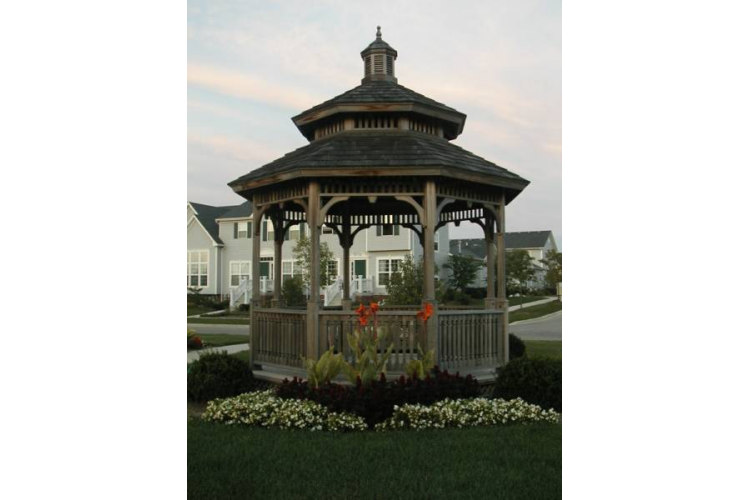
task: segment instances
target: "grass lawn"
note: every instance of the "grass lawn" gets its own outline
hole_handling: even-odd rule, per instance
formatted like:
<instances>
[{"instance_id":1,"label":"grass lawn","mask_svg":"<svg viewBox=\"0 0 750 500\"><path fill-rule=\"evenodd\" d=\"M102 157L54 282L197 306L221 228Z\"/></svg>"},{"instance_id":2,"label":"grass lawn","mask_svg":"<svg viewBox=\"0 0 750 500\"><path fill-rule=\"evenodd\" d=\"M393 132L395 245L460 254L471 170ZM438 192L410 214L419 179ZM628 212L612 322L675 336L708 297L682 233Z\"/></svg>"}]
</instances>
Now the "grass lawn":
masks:
<instances>
[{"instance_id":1,"label":"grass lawn","mask_svg":"<svg viewBox=\"0 0 750 500\"><path fill-rule=\"evenodd\" d=\"M556 300L555 301L510 312L509 315L509 322L512 322L530 319L547 315L562 310L562 303Z\"/></svg>"},{"instance_id":2,"label":"grass lawn","mask_svg":"<svg viewBox=\"0 0 750 500\"><path fill-rule=\"evenodd\" d=\"M187 316L190 316L214 311L214 309L201 306L189 305L187 307Z\"/></svg>"},{"instance_id":3,"label":"grass lawn","mask_svg":"<svg viewBox=\"0 0 750 500\"><path fill-rule=\"evenodd\" d=\"M199 336L203 342L204 346L211 347L215 347L246 343L249 343L249 335L227 334L200 334Z\"/></svg>"},{"instance_id":4,"label":"grass lawn","mask_svg":"<svg viewBox=\"0 0 750 500\"><path fill-rule=\"evenodd\" d=\"M188 419L188 498L213 499L253 498L276 499L305 499L312 498L345 499L394 498L439 499L447 498L476 499L494 498L521 499L561 498L562 475L561 466L561 425L549 424L518 425L489 428L457 429L416 432L355 433L347 434L234 427Z\"/></svg>"},{"instance_id":5,"label":"grass lawn","mask_svg":"<svg viewBox=\"0 0 750 500\"><path fill-rule=\"evenodd\" d=\"M249 317L239 318L221 318L223 317L211 318L208 317L204 318L189 318L187 323L202 324L218 324L241 325L249 325Z\"/></svg>"},{"instance_id":6,"label":"grass lawn","mask_svg":"<svg viewBox=\"0 0 750 500\"><path fill-rule=\"evenodd\" d=\"M544 296L525 296L523 297L510 297L508 300L509 306L513 306L523 304L540 300L548 298Z\"/></svg>"},{"instance_id":7,"label":"grass lawn","mask_svg":"<svg viewBox=\"0 0 750 500\"><path fill-rule=\"evenodd\" d=\"M541 341L525 340L526 350L527 356L530 358L551 358L562 359L562 341Z\"/></svg>"}]
</instances>

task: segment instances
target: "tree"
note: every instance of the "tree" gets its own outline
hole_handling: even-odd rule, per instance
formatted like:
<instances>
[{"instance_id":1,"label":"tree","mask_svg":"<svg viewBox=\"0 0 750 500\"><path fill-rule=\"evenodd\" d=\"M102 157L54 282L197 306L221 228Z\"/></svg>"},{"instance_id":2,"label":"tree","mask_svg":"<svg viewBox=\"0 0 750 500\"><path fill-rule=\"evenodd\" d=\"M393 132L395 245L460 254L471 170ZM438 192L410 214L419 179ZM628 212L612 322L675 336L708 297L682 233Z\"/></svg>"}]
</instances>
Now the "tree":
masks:
<instances>
[{"instance_id":1,"label":"tree","mask_svg":"<svg viewBox=\"0 0 750 500\"><path fill-rule=\"evenodd\" d=\"M295 265L299 270L305 286L309 288L310 284L311 256L310 241L305 234L301 234L293 251L295 261ZM320 258L320 284L324 287L329 285L333 281L333 277L329 270L329 262L335 262L332 252L326 242L320 244L319 260ZM317 293L312 290L311 293Z\"/></svg>"},{"instance_id":2,"label":"tree","mask_svg":"<svg viewBox=\"0 0 750 500\"><path fill-rule=\"evenodd\" d=\"M401 263L398 271L391 274L390 278L386 284L386 288L388 295L387 302L392 305L419 305L423 297L423 270L424 268L422 260L416 263L411 255L406 255Z\"/></svg>"},{"instance_id":3,"label":"tree","mask_svg":"<svg viewBox=\"0 0 750 500\"><path fill-rule=\"evenodd\" d=\"M552 290L556 293L557 284L562 282L562 253L555 250L551 250L547 252L545 259L540 260L546 269L545 278L546 287Z\"/></svg>"},{"instance_id":4,"label":"tree","mask_svg":"<svg viewBox=\"0 0 750 500\"><path fill-rule=\"evenodd\" d=\"M450 277L447 279L449 287L465 292L467 288L471 286L475 280L478 271L483 266L482 262L469 256L461 255L456 255L450 254L448 262L444 263L442 267L450 271Z\"/></svg>"},{"instance_id":5,"label":"tree","mask_svg":"<svg viewBox=\"0 0 750 500\"><path fill-rule=\"evenodd\" d=\"M533 279L535 275L533 263L533 258L524 250L517 249L506 252L506 271L507 287L510 293L519 293L523 294L527 288L527 282Z\"/></svg>"}]
</instances>

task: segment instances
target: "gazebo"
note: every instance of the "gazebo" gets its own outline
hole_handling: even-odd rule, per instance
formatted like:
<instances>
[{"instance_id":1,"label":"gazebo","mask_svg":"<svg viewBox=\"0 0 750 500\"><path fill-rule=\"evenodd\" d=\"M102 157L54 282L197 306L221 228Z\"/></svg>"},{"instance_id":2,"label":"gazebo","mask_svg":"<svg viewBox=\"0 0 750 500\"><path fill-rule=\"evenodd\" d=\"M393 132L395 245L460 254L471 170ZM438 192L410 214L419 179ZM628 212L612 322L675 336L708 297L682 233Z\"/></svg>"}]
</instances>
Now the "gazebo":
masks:
<instances>
[{"instance_id":1,"label":"gazebo","mask_svg":"<svg viewBox=\"0 0 750 500\"><path fill-rule=\"evenodd\" d=\"M400 375L409 360L417 358L417 343L426 349L435 349L439 367L483 377L508 360L508 320L505 281L504 245L505 207L530 183L517 175L451 143L463 130L467 115L398 84L395 69L397 51L384 41L378 28L375 40L361 54L365 70L361 85L292 117L294 124L310 143L229 183L234 191L253 203L252 296L250 307L250 362L259 377L273 380L303 373L301 356L316 359L331 346L349 356L345 334L356 327L357 317L352 310L349 250L359 231L372 226L399 225L416 233L423 249L424 277L435 277L435 231L443 225L471 221L483 227L487 248L487 296L484 309L451 309L437 304L435 280L426 278L423 287L423 304L431 304L435 313L423 326L412 310L380 310L379 321L393 333L394 350L388 364L388 375ZM303 221L309 225L311 249L310 297L304 310L284 307L281 292L281 257L286 231ZM320 297L320 234L324 225L335 231L343 251L343 297L340 309L323 308ZM274 228L274 287L271 297L262 296L260 284L260 219L270 220Z\"/></svg>"}]
</instances>

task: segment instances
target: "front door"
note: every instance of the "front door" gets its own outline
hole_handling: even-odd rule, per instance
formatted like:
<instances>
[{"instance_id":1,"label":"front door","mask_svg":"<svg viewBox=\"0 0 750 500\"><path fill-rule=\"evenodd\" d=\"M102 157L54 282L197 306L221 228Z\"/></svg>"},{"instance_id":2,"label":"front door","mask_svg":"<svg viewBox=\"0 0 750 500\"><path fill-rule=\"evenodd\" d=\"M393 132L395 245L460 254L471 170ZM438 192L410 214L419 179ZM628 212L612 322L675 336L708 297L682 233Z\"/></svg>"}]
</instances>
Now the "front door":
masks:
<instances>
[{"instance_id":1,"label":"front door","mask_svg":"<svg viewBox=\"0 0 750 500\"><path fill-rule=\"evenodd\" d=\"M263 261L261 261L259 267L260 272L260 276L269 279L271 278L272 269L271 266L271 262Z\"/></svg>"},{"instance_id":2,"label":"front door","mask_svg":"<svg viewBox=\"0 0 750 500\"><path fill-rule=\"evenodd\" d=\"M352 262L352 278L355 278L359 276L366 277L366 271L367 263L366 259L357 259Z\"/></svg>"}]
</instances>

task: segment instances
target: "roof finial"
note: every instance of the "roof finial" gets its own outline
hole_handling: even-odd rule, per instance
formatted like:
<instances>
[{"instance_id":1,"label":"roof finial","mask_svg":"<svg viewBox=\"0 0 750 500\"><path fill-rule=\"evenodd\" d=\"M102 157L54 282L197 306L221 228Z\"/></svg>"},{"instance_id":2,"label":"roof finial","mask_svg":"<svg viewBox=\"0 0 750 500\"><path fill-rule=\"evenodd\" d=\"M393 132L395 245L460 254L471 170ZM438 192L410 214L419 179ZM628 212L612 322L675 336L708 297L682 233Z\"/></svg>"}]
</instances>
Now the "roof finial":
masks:
<instances>
[{"instance_id":1,"label":"roof finial","mask_svg":"<svg viewBox=\"0 0 750 500\"><path fill-rule=\"evenodd\" d=\"M377 26L377 31L376 36L379 40L381 37L381 27L379 26Z\"/></svg>"}]
</instances>

